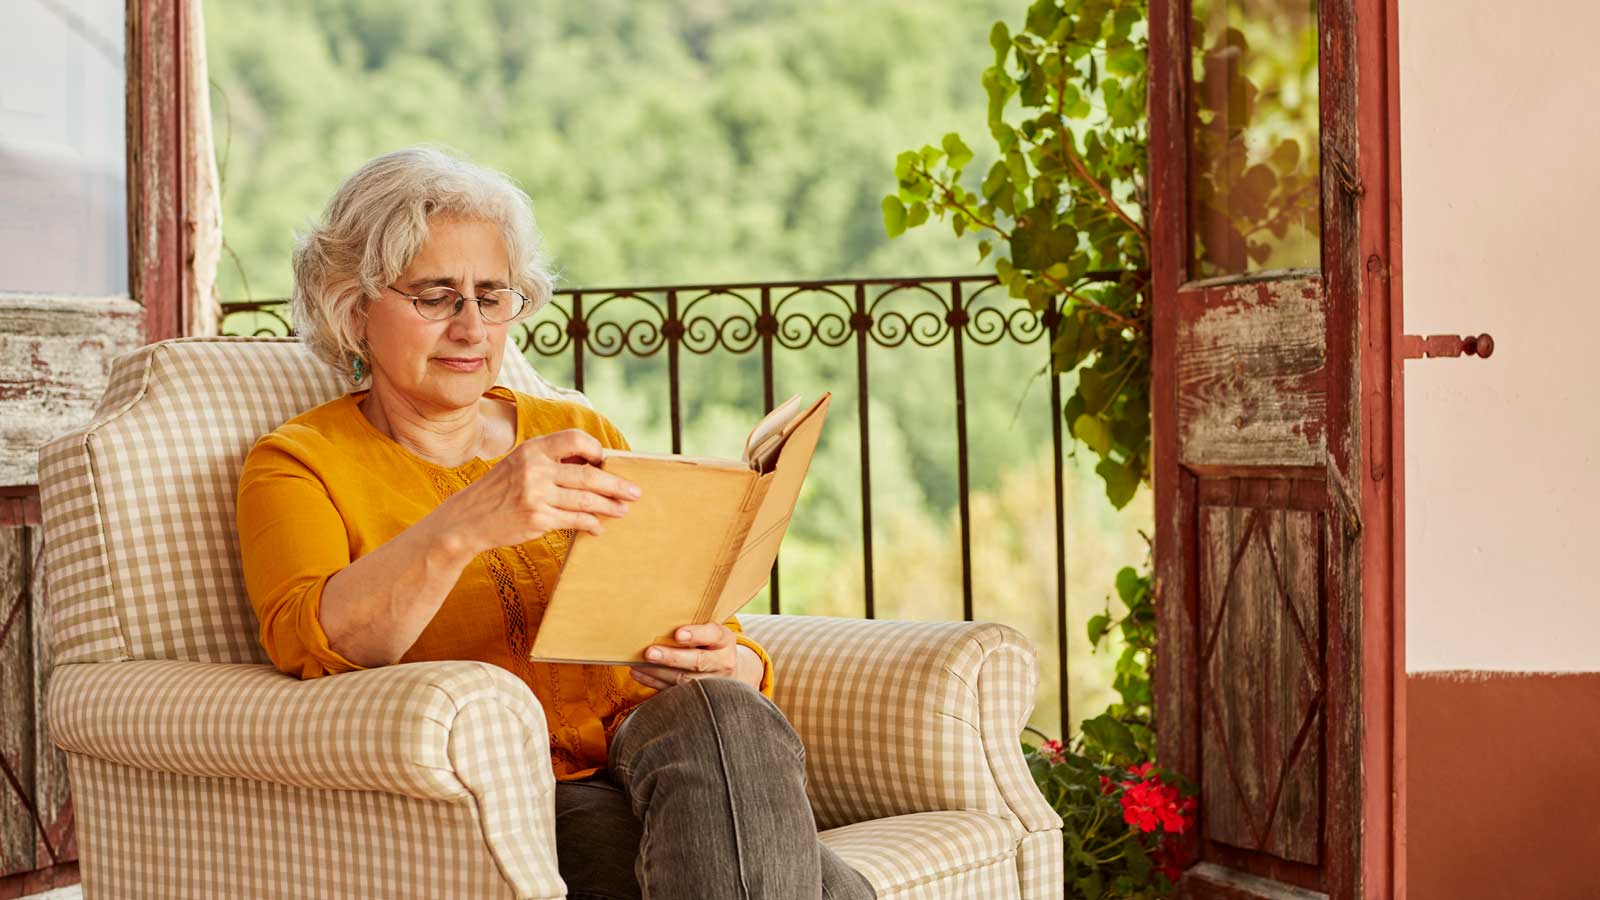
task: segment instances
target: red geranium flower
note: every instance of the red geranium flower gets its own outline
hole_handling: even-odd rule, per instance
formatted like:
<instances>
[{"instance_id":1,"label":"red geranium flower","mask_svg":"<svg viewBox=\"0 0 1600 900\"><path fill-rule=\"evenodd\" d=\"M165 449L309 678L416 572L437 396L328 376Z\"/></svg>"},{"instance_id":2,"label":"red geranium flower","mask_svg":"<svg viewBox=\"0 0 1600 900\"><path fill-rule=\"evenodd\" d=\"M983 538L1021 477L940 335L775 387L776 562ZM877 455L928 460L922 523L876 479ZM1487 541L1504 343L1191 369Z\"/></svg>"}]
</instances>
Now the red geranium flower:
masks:
<instances>
[{"instance_id":1,"label":"red geranium flower","mask_svg":"<svg viewBox=\"0 0 1600 900\"><path fill-rule=\"evenodd\" d=\"M1169 881L1176 885L1187 862L1183 846L1177 840L1167 839L1159 843L1154 854L1154 860L1157 871L1166 876Z\"/></svg>"},{"instance_id":2,"label":"red geranium flower","mask_svg":"<svg viewBox=\"0 0 1600 900\"><path fill-rule=\"evenodd\" d=\"M1123 781L1124 794L1121 799L1125 822L1145 833L1154 831L1158 826L1169 834L1181 834L1186 830L1195 807L1194 798L1180 798L1176 786L1165 784L1157 776L1145 781Z\"/></svg>"},{"instance_id":3,"label":"red geranium flower","mask_svg":"<svg viewBox=\"0 0 1600 900\"><path fill-rule=\"evenodd\" d=\"M1159 811L1160 807L1164 805L1159 781L1143 782L1128 781L1121 784L1125 791L1120 801L1124 811L1124 820L1130 825L1145 833L1153 832L1162 822Z\"/></svg>"}]
</instances>

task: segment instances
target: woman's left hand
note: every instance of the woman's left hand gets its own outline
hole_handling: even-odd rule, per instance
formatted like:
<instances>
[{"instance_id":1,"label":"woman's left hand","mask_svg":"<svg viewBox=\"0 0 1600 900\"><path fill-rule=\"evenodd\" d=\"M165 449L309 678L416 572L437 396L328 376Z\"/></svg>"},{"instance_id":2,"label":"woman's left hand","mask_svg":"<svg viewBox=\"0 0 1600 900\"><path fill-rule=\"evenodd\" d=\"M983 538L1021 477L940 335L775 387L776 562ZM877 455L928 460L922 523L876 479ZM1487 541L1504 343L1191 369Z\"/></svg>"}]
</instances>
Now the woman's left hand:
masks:
<instances>
[{"instance_id":1,"label":"woman's left hand","mask_svg":"<svg viewBox=\"0 0 1600 900\"><path fill-rule=\"evenodd\" d=\"M683 646L650 645L644 656L653 664L629 668L633 677L646 686L662 690L692 678L721 676L739 677L738 645L733 631L719 622L681 626L673 635Z\"/></svg>"}]
</instances>

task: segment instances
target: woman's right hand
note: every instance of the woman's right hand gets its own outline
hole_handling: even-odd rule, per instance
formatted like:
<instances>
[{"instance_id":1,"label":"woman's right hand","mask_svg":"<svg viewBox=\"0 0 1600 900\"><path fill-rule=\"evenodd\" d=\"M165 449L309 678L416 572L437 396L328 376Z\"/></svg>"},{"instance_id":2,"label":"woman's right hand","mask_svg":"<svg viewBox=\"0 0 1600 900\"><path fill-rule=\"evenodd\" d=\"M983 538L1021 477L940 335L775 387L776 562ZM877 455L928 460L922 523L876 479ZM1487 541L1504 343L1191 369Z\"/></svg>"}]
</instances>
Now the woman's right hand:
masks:
<instances>
[{"instance_id":1,"label":"woman's right hand","mask_svg":"<svg viewBox=\"0 0 1600 900\"><path fill-rule=\"evenodd\" d=\"M593 435L575 428L528 439L516 446L484 475L445 501L438 511L447 513L445 527L473 554L494 548L524 543L555 529L576 529L598 535L604 531L600 516L619 517L625 514L628 502L640 497L638 486L600 468L603 447Z\"/></svg>"}]
</instances>

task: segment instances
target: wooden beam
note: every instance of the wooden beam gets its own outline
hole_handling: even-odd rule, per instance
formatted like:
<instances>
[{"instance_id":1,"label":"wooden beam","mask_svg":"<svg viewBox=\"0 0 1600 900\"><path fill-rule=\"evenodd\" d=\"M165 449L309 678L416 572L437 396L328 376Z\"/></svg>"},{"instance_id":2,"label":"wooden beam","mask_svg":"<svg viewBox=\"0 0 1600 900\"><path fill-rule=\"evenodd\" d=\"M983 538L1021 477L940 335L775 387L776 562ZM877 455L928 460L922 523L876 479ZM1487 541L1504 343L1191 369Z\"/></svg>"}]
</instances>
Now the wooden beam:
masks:
<instances>
[{"instance_id":1,"label":"wooden beam","mask_svg":"<svg viewBox=\"0 0 1600 900\"><path fill-rule=\"evenodd\" d=\"M1401 258L1398 88L1398 23L1395 0L1353 0L1353 56L1357 74L1352 111L1356 143L1357 177L1363 189L1356 202L1360 330L1359 405L1361 452L1357 474L1364 527L1362 537L1362 783L1361 882L1368 898L1404 897L1404 695L1405 689L1403 475L1402 373L1404 361L1400 346L1403 327L1398 277Z\"/></svg>"},{"instance_id":2,"label":"wooden beam","mask_svg":"<svg viewBox=\"0 0 1600 900\"><path fill-rule=\"evenodd\" d=\"M1404 358L1394 358L1392 347L1388 380L1390 493L1392 515L1390 540L1391 576L1390 602L1392 619L1390 668L1393 681L1391 720L1390 769L1393 804L1390 835L1391 889L1393 900L1403 900L1407 897L1408 721L1405 601L1406 567L1404 415ZM1389 216L1387 225L1389 332L1391 342L1404 333L1402 185L1398 0L1384 0L1381 20L1383 28L1383 114L1385 118L1387 177L1381 184L1383 205Z\"/></svg>"},{"instance_id":3,"label":"wooden beam","mask_svg":"<svg viewBox=\"0 0 1600 900\"><path fill-rule=\"evenodd\" d=\"M10 527L28 525L37 525L41 523L38 490L34 484L8 487L0 487L0 530Z\"/></svg>"},{"instance_id":4,"label":"wooden beam","mask_svg":"<svg viewBox=\"0 0 1600 900\"><path fill-rule=\"evenodd\" d=\"M182 308L189 250L182 222L184 203L183 136L188 116L184 101L184 0L127 0L127 101L130 267L130 287L133 298L144 307L143 337L146 343L183 335Z\"/></svg>"}]
</instances>

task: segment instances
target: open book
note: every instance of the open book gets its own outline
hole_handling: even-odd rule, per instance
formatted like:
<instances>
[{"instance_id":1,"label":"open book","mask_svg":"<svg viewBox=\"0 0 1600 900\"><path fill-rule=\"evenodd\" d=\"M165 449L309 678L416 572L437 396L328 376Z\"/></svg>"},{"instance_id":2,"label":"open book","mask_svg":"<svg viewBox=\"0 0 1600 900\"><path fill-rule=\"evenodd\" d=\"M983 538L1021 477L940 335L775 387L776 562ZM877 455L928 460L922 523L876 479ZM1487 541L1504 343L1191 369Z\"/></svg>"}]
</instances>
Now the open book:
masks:
<instances>
[{"instance_id":1,"label":"open book","mask_svg":"<svg viewBox=\"0 0 1600 900\"><path fill-rule=\"evenodd\" d=\"M761 420L749 435L740 461L605 449L601 467L639 485L643 494L620 519L605 518L603 535L578 532L536 633L529 657L538 661L639 665L649 644L680 645L671 635L681 625L725 621L766 585L820 435L832 393L825 393L807 408L796 394Z\"/></svg>"}]
</instances>

